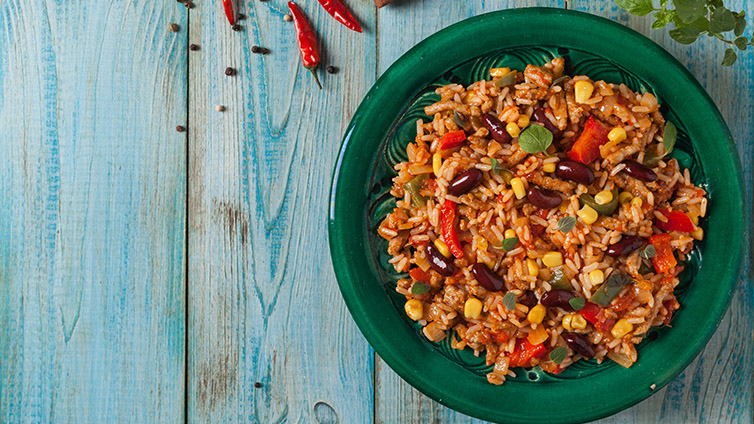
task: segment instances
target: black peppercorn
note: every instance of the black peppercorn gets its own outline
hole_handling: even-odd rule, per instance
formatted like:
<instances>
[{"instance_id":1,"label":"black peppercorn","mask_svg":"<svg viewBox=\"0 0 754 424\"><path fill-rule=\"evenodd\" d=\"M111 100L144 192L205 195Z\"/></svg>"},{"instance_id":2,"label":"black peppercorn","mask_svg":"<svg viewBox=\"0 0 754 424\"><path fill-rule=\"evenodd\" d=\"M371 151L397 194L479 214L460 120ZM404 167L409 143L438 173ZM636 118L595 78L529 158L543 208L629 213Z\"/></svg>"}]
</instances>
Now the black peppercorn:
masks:
<instances>
[{"instance_id":1,"label":"black peppercorn","mask_svg":"<svg viewBox=\"0 0 754 424\"><path fill-rule=\"evenodd\" d=\"M340 69L334 66L328 66L326 69L328 73L333 74L337 73L339 70Z\"/></svg>"},{"instance_id":2,"label":"black peppercorn","mask_svg":"<svg viewBox=\"0 0 754 424\"><path fill-rule=\"evenodd\" d=\"M195 51L199 50L199 46L196 44L191 44L190 43L189 48L191 51Z\"/></svg>"},{"instance_id":3,"label":"black peppercorn","mask_svg":"<svg viewBox=\"0 0 754 424\"><path fill-rule=\"evenodd\" d=\"M230 76L232 76L236 74L236 70L230 67L227 67L225 70L225 75Z\"/></svg>"},{"instance_id":4,"label":"black peppercorn","mask_svg":"<svg viewBox=\"0 0 754 424\"><path fill-rule=\"evenodd\" d=\"M179 132L183 132L185 131L185 127L184 127L180 125L179 125L177 126L176 127L176 131Z\"/></svg>"}]
</instances>

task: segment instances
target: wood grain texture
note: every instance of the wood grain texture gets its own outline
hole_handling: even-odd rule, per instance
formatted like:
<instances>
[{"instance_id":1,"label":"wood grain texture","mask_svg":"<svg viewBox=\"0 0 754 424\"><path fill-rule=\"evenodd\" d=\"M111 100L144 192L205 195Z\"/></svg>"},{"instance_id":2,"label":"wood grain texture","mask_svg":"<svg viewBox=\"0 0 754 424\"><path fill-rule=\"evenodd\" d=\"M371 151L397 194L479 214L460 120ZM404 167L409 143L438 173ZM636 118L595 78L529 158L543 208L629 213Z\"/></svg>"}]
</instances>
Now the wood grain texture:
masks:
<instances>
[{"instance_id":1,"label":"wood grain texture","mask_svg":"<svg viewBox=\"0 0 754 424\"><path fill-rule=\"evenodd\" d=\"M310 73L301 67L292 23L282 21L287 9L285 0L243 2L240 12L248 15L241 32L232 31L224 18L221 3L203 2L190 12L190 39L202 47L190 57L189 208L189 347L188 418L190 422L295 423L369 423L373 415L373 353L348 314L339 292L330 263L326 229L330 180L341 137L351 115L373 81L375 65L375 6L369 2L350 2L364 29L364 34L354 33L331 18L315 0L298 1L319 35L324 57L319 75L325 90L319 91ZM271 49L268 55L252 54L253 44ZM238 69L238 75L227 78L223 71L228 66ZM331 64L341 68L335 76L323 72ZM219 103L228 107L222 114L214 109Z\"/></svg>"},{"instance_id":2,"label":"wood grain texture","mask_svg":"<svg viewBox=\"0 0 754 424\"><path fill-rule=\"evenodd\" d=\"M753 396L754 354L752 318L754 314L754 289L752 285L751 238L745 254L740 283L729 309L717 331L701 354L681 374L658 393L632 408L599 422L604 423L680 423L697 422L720 423L750 423L754 418L752 403ZM633 17L612 4L599 4L584 0L571 0L572 8L609 18L647 35L667 50L689 69L707 91L720 110L731 130L743 165L747 196L747 209L751 211L754 151L754 56L751 50L744 52L733 67L720 67L724 48L719 41L706 37L689 46L680 45L669 37L666 30L651 30L651 19ZM751 37L754 10L753 2L742 0L727 0L726 6L737 11L746 9L748 33Z\"/></svg>"},{"instance_id":3,"label":"wood grain texture","mask_svg":"<svg viewBox=\"0 0 754 424\"><path fill-rule=\"evenodd\" d=\"M749 249L745 256L740 286L729 311L707 348L684 372L659 393L630 409L600 422L621 423L752 422L752 377L754 373L754 349L751 343L754 333L750 318L754 315L754 297ZM610 18L651 37L686 65L708 91L728 122L738 147L744 169L748 197L747 204L751 211L754 123L754 64L751 51L747 51L733 68L722 68L719 64L724 48L709 38L690 46L683 46L670 39L665 31L651 31L649 19L632 17L619 9L612 2L600 1L572 0L569 7ZM487 11L505 7L504 3L479 2L472 4L455 4L454 8L441 8L431 0L408 3L401 9L382 8L378 16L380 24L379 69L383 71L404 52L427 36L455 21ZM376 356L375 405L376 423L479 423L483 422L445 408L409 386ZM390 36L408 25L413 25L417 32L405 34L406 44L394 45ZM739 10L744 8L744 1L733 1L730 7ZM752 6L750 2L747 6L748 25L751 29ZM509 6L525 6L517 3Z\"/></svg>"},{"instance_id":4,"label":"wood grain texture","mask_svg":"<svg viewBox=\"0 0 754 424\"><path fill-rule=\"evenodd\" d=\"M0 196L0 422L179 422L184 414L184 333L185 135L174 132L175 125L186 120L186 89L185 33L169 33L166 26L172 21L185 26L185 13L173 3L146 1L44 1L0 0Z\"/></svg>"}]
</instances>

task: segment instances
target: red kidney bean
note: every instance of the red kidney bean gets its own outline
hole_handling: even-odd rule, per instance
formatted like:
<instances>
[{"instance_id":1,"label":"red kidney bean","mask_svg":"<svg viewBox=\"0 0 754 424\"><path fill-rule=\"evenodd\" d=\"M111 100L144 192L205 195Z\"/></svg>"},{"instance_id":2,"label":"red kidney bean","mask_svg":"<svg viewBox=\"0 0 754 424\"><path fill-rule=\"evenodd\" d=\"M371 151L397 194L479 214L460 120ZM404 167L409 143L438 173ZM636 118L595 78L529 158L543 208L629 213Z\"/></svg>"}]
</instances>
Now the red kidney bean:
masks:
<instances>
[{"instance_id":1,"label":"red kidney bean","mask_svg":"<svg viewBox=\"0 0 754 424\"><path fill-rule=\"evenodd\" d=\"M656 173L649 168L635 161L631 160L626 160L622 162L626 167L622 171L630 176L645 182L650 182L655 181L657 177Z\"/></svg>"},{"instance_id":2,"label":"red kidney bean","mask_svg":"<svg viewBox=\"0 0 754 424\"><path fill-rule=\"evenodd\" d=\"M534 111L532 116L534 120L543 124L545 128L549 130L554 136L556 136L561 132L559 128L553 124L551 120L545 115L545 111L543 108L539 108Z\"/></svg>"},{"instance_id":3,"label":"red kidney bean","mask_svg":"<svg viewBox=\"0 0 754 424\"><path fill-rule=\"evenodd\" d=\"M484 126L488 129L493 139L501 143L508 143L510 140L510 136L507 132L504 125L498 118L488 113L482 116L482 122Z\"/></svg>"},{"instance_id":4,"label":"red kidney bean","mask_svg":"<svg viewBox=\"0 0 754 424\"><path fill-rule=\"evenodd\" d=\"M526 290L518 300L518 303L520 303L530 308L534 306L538 303L536 296L532 290Z\"/></svg>"},{"instance_id":5,"label":"red kidney bean","mask_svg":"<svg viewBox=\"0 0 754 424\"><path fill-rule=\"evenodd\" d=\"M550 209L558 207L561 203L562 199L558 193L552 190L544 189L534 186L530 186L527 195L528 200L534 205L542 209Z\"/></svg>"},{"instance_id":6,"label":"red kidney bean","mask_svg":"<svg viewBox=\"0 0 754 424\"><path fill-rule=\"evenodd\" d=\"M623 255L628 254L640 248L644 243L646 239L636 236L624 235L620 241L609 246L606 252L608 256L615 257Z\"/></svg>"},{"instance_id":7,"label":"red kidney bean","mask_svg":"<svg viewBox=\"0 0 754 424\"><path fill-rule=\"evenodd\" d=\"M503 280L492 271L484 264L480 263L477 263L472 266L472 273L477 281L486 289L490 291L499 291L503 289L504 285Z\"/></svg>"},{"instance_id":8,"label":"red kidney bean","mask_svg":"<svg viewBox=\"0 0 754 424\"><path fill-rule=\"evenodd\" d=\"M541 304L547 307L559 307L569 311L573 310L572 306L568 302L576 296L572 292L565 290L560 290L556 289L548 292L544 293L540 299Z\"/></svg>"},{"instance_id":9,"label":"red kidney bean","mask_svg":"<svg viewBox=\"0 0 754 424\"><path fill-rule=\"evenodd\" d=\"M590 167L579 162L568 160L562 160L557 164L555 174L560 178L574 181L580 184L589 185L593 183L595 179L594 173Z\"/></svg>"},{"instance_id":10,"label":"red kidney bean","mask_svg":"<svg viewBox=\"0 0 754 424\"><path fill-rule=\"evenodd\" d=\"M426 251L429 261L431 267L440 274L446 277L453 275L455 271L455 268L452 262L449 258L445 258L437 249L434 245L430 243L426 246Z\"/></svg>"},{"instance_id":11,"label":"red kidney bean","mask_svg":"<svg viewBox=\"0 0 754 424\"><path fill-rule=\"evenodd\" d=\"M475 168L472 168L458 175L448 186L448 192L453 195L458 196L466 193L478 185L481 181L483 175L481 171Z\"/></svg>"},{"instance_id":12,"label":"red kidney bean","mask_svg":"<svg viewBox=\"0 0 754 424\"><path fill-rule=\"evenodd\" d=\"M588 358L594 357L596 353L592 345L588 342L580 335L576 333L572 332L564 332L562 336L568 346L576 352Z\"/></svg>"}]
</instances>

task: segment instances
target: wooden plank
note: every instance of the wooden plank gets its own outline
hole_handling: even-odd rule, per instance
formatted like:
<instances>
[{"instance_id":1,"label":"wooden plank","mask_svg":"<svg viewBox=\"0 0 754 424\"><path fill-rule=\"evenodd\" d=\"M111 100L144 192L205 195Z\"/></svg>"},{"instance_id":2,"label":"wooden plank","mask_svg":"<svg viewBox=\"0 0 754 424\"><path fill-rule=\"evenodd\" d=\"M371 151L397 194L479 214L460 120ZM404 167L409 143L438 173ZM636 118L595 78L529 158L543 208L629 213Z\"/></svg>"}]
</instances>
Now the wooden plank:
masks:
<instances>
[{"instance_id":1,"label":"wooden plank","mask_svg":"<svg viewBox=\"0 0 754 424\"><path fill-rule=\"evenodd\" d=\"M540 6L562 6L564 2L540 1L513 1L503 0L479 2L470 2L433 0L399 3L380 9L378 17L380 31L378 51L378 66L379 74L383 72L406 51L425 38L441 29L464 19L484 13L511 7ZM445 407L420 393L403 380L375 355L375 423L479 423L483 422ZM394 42L400 33L401 43ZM410 27L413 31L404 31Z\"/></svg>"},{"instance_id":2,"label":"wooden plank","mask_svg":"<svg viewBox=\"0 0 754 424\"><path fill-rule=\"evenodd\" d=\"M753 419L752 398L752 377L754 373L754 347L751 342L754 329L751 319L754 314L754 293L751 270L751 246L745 255L740 285L729 310L719 328L703 352L687 369L660 392L636 406L599 422L610 423L627 423L631 422L658 423L712 422L716 423L749 422ZM572 8L600 15L628 26L650 37L681 61L702 84L720 109L730 128L737 145L744 169L744 179L747 188L749 212L751 208L754 127L754 58L751 50L740 55L739 62L732 67L719 66L725 48L719 41L706 37L689 46L681 45L670 38L665 30L651 30L651 19L634 17L619 9L614 3L571 0ZM737 0L724 2L728 8L738 10L746 9L749 37L751 32L754 9L751 2Z\"/></svg>"},{"instance_id":3,"label":"wooden plank","mask_svg":"<svg viewBox=\"0 0 754 424\"><path fill-rule=\"evenodd\" d=\"M351 115L374 79L375 8L368 2L349 2L365 28L365 34L354 33L332 19L315 0L298 1L318 33L325 60L318 73L325 89L318 90L310 74L301 67L292 24L284 21L285 1L244 2L242 32L232 32L224 16L220 2L200 2L191 12L190 42L202 45L190 58L189 209L189 348L188 420L193 422L312 423L370 423L373 415L373 354L350 317L341 298L330 263L326 234L329 184L343 131ZM271 49L268 55L251 53L253 44ZM324 72L324 67L331 64L341 68L335 76ZM230 66L239 72L230 78L223 71ZM228 108L222 114L214 109L220 103Z\"/></svg>"},{"instance_id":4,"label":"wooden plank","mask_svg":"<svg viewBox=\"0 0 754 424\"><path fill-rule=\"evenodd\" d=\"M0 422L180 422L184 409L184 327L185 135L174 130L186 117L185 11L174 2L134 1L38 1L0 0L0 162L0 375ZM185 31L171 34L166 27L176 21Z\"/></svg>"}]
</instances>

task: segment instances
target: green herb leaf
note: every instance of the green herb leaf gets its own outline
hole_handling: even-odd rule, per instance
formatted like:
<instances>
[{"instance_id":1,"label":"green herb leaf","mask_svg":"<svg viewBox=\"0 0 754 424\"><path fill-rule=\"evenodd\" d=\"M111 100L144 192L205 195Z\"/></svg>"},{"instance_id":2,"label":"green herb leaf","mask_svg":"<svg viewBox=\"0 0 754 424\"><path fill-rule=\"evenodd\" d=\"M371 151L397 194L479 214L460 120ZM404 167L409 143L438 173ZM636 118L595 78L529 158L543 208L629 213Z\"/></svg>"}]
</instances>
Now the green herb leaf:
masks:
<instances>
[{"instance_id":1,"label":"green herb leaf","mask_svg":"<svg viewBox=\"0 0 754 424\"><path fill-rule=\"evenodd\" d=\"M457 111L454 111L452 119L460 128L463 128L467 126L467 124L464 120L464 116Z\"/></svg>"},{"instance_id":2,"label":"green herb leaf","mask_svg":"<svg viewBox=\"0 0 754 424\"><path fill-rule=\"evenodd\" d=\"M705 0L673 0L673 3L676 7L676 11L680 20L684 23L690 23L703 16L706 14Z\"/></svg>"},{"instance_id":3,"label":"green herb leaf","mask_svg":"<svg viewBox=\"0 0 754 424\"><path fill-rule=\"evenodd\" d=\"M748 42L746 38L747 37L739 37L734 40L734 42L735 46L742 51L747 49L748 47Z\"/></svg>"},{"instance_id":4,"label":"green herb leaf","mask_svg":"<svg viewBox=\"0 0 754 424\"><path fill-rule=\"evenodd\" d=\"M565 347L558 347L550 352L549 355L549 359L556 364L560 364L565 358L567 354L567 351Z\"/></svg>"},{"instance_id":5,"label":"green herb leaf","mask_svg":"<svg viewBox=\"0 0 754 424\"><path fill-rule=\"evenodd\" d=\"M641 264L639 269L639 273L640 275L644 275L646 274L654 271L653 268L649 267L644 261L641 261Z\"/></svg>"},{"instance_id":6,"label":"green herb leaf","mask_svg":"<svg viewBox=\"0 0 754 424\"><path fill-rule=\"evenodd\" d=\"M620 7L632 14L639 16L643 16L651 13L654 9L653 10L652 0L615 0L616 4Z\"/></svg>"},{"instance_id":7,"label":"green herb leaf","mask_svg":"<svg viewBox=\"0 0 754 424\"><path fill-rule=\"evenodd\" d=\"M670 121L666 121L663 136L663 145L665 152L663 156L670 154L673 150L677 139L677 129L675 125Z\"/></svg>"},{"instance_id":8,"label":"green herb leaf","mask_svg":"<svg viewBox=\"0 0 754 424\"><path fill-rule=\"evenodd\" d=\"M506 252L511 250L517 245L519 241L518 237L509 237L511 238L507 238L502 241L501 248Z\"/></svg>"},{"instance_id":9,"label":"green herb leaf","mask_svg":"<svg viewBox=\"0 0 754 424\"><path fill-rule=\"evenodd\" d=\"M645 154L643 161L644 165L650 168L655 168L664 155L659 155L656 150L648 150Z\"/></svg>"},{"instance_id":10,"label":"green herb leaf","mask_svg":"<svg viewBox=\"0 0 754 424\"><path fill-rule=\"evenodd\" d=\"M744 31L746 26L745 14L743 11L736 16L736 25L734 29L734 33L737 37L742 35Z\"/></svg>"},{"instance_id":11,"label":"green herb leaf","mask_svg":"<svg viewBox=\"0 0 754 424\"><path fill-rule=\"evenodd\" d=\"M516 295L511 292L507 292L503 297L502 301L503 305L508 311L512 311L515 309L516 303Z\"/></svg>"},{"instance_id":12,"label":"green herb leaf","mask_svg":"<svg viewBox=\"0 0 754 424\"><path fill-rule=\"evenodd\" d=\"M553 139L553 134L548 130L542 126L534 124L528 126L519 136L519 144L522 150L531 154L542 152L546 150L552 143Z\"/></svg>"},{"instance_id":13,"label":"green herb leaf","mask_svg":"<svg viewBox=\"0 0 754 424\"><path fill-rule=\"evenodd\" d=\"M729 48L725 50L724 56L722 62L722 66L729 66L733 65L736 61L737 60L737 56L734 49L733 48Z\"/></svg>"},{"instance_id":14,"label":"green herb leaf","mask_svg":"<svg viewBox=\"0 0 754 424\"><path fill-rule=\"evenodd\" d=\"M654 246L650 244L640 251L640 257L644 259L651 259L655 256L656 252L656 250Z\"/></svg>"},{"instance_id":15,"label":"green herb leaf","mask_svg":"<svg viewBox=\"0 0 754 424\"><path fill-rule=\"evenodd\" d=\"M701 32L699 29L691 27L681 27L669 31L669 34L673 39L682 44L692 44L699 36Z\"/></svg>"},{"instance_id":16,"label":"green herb leaf","mask_svg":"<svg viewBox=\"0 0 754 424\"><path fill-rule=\"evenodd\" d=\"M709 31L715 33L721 33L733 30L736 26L736 19L732 12L724 7L717 7L712 13L709 25Z\"/></svg>"},{"instance_id":17,"label":"green herb leaf","mask_svg":"<svg viewBox=\"0 0 754 424\"><path fill-rule=\"evenodd\" d=\"M568 233L574 228L577 221L575 217L567 216L560 219L557 224L557 229L564 233Z\"/></svg>"},{"instance_id":18,"label":"green herb leaf","mask_svg":"<svg viewBox=\"0 0 754 424\"><path fill-rule=\"evenodd\" d=\"M412 285L411 289L411 293L414 295L419 295L427 292L430 290L430 286L428 284L421 282L416 282Z\"/></svg>"},{"instance_id":19,"label":"green herb leaf","mask_svg":"<svg viewBox=\"0 0 754 424\"><path fill-rule=\"evenodd\" d=\"M690 24L691 27L698 29L702 32L708 31L710 22L706 17L701 17Z\"/></svg>"},{"instance_id":20,"label":"green herb leaf","mask_svg":"<svg viewBox=\"0 0 754 424\"><path fill-rule=\"evenodd\" d=\"M555 79L551 84L551 86L553 86L561 82L568 80L570 77L566 75L564 75L560 77Z\"/></svg>"},{"instance_id":21,"label":"green herb leaf","mask_svg":"<svg viewBox=\"0 0 754 424\"><path fill-rule=\"evenodd\" d=\"M510 182L514 175L512 171L507 168L500 166L498 162L495 158L490 158L491 162L492 172L502 176L506 183Z\"/></svg>"},{"instance_id":22,"label":"green herb leaf","mask_svg":"<svg viewBox=\"0 0 754 424\"><path fill-rule=\"evenodd\" d=\"M576 297L575 297L571 299L570 298L569 303L574 310L577 311L581 310L585 305L586 301L584 298Z\"/></svg>"}]
</instances>

